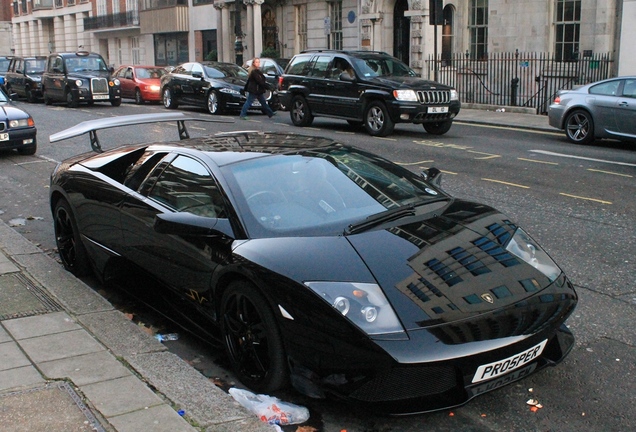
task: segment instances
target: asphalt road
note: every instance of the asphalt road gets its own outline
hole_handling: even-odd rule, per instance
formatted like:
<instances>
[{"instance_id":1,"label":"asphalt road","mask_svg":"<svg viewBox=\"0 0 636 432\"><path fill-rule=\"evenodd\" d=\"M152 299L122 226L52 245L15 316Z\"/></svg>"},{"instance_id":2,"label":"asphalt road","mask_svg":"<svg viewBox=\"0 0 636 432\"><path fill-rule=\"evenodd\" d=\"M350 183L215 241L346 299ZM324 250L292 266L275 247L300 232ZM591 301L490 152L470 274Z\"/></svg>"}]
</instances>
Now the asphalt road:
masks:
<instances>
[{"instance_id":1,"label":"asphalt road","mask_svg":"<svg viewBox=\"0 0 636 432\"><path fill-rule=\"evenodd\" d=\"M254 114L250 120L230 124L188 123L191 135L240 129L281 130L335 138L377 152L416 171L433 165L444 171L443 187L458 196L484 202L504 211L539 241L572 279L581 301L568 322L577 339L576 347L560 366L542 371L519 382L478 397L465 406L450 411L406 417L382 418L330 401L312 401L292 393L278 395L310 408L312 416L308 424L321 431L419 431L423 430L522 431L630 431L636 429L636 354L636 332L632 326L636 319L636 244L635 201L636 153L635 146L602 141L590 146L576 146L566 142L561 133L540 133L457 123L442 137L431 136L415 125L399 125L389 138L372 138L361 131L353 131L345 122L316 118L313 127L301 129L293 127L286 112L273 119ZM87 136L50 144L47 136L85 120L118 115L166 111L159 105L137 106L126 102L118 109L104 103L72 110L64 107L17 103L32 113L38 127L38 151L35 156L20 156L13 152L0 153L0 218L51 255L56 257L51 215L48 206L48 176L58 160L90 149ZM224 385L231 385L233 377L222 369L222 359L214 348L202 345L184 334L179 341L166 343L204 373ZM174 125L155 125L104 131L99 136L104 149L120 143L178 139ZM112 298L135 312L144 325L161 326L154 315L119 297ZM536 398L544 407L533 413L525 402ZM194 116L210 119L204 111L185 109ZM170 332L175 328L159 328Z\"/></svg>"}]
</instances>

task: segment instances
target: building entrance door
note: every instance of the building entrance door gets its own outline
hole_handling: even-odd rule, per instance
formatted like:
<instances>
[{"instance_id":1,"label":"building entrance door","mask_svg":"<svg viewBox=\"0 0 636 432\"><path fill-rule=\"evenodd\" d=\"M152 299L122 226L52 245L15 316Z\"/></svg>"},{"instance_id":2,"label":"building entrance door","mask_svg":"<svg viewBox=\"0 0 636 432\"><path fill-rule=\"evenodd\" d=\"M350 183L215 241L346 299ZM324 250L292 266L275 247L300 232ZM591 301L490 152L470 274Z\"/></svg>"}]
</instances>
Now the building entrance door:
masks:
<instances>
[{"instance_id":1,"label":"building entrance door","mask_svg":"<svg viewBox=\"0 0 636 432\"><path fill-rule=\"evenodd\" d=\"M405 13L408 9L408 4L407 0L397 0L394 9L394 42L393 55L404 62L405 64L409 65L410 57L410 20L405 15Z\"/></svg>"}]
</instances>

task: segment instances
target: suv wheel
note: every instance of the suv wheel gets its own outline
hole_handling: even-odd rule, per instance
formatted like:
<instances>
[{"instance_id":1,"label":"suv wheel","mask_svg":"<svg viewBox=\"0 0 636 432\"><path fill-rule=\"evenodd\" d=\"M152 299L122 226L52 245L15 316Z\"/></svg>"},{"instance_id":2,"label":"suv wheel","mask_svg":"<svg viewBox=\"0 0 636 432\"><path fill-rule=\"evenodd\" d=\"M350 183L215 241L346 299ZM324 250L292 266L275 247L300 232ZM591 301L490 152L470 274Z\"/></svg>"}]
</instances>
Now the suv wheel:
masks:
<instances>
[{"instance_id":1,"label":"suv wheel","mask_svg":"<svg viewBox=\"0 0 636 432\"><path fill-rule=\"evenodd\" d=\"M44 89L43 91L43 98L45 105L51 105L52 103L52 102L47 93Z\"/></svg>"},{"instance_id":2,"label":"suv wheel","mask_svg":"<svg viewBox=\"0 0 636 432\"><path fill-rule=\"evenodd\" d=\"M389 115L385 104L380 101L372 101L367 108L364 117L364 126L368 133L373 136L386 136L392 133L394 128L394 124Z\"/></svg>"},{"instance_id":3,"label":"suv wheel","mask_svg":"<svg viewBox=\"0 0 636 432\"><path fill-rule=\"evenodd\" d=\"M66 98L67 106L70 108L76 108L79 106L79 102L73 92L67 89L66 94Z\"/></svg>"},{"instance_id":4,"label":"suv wheel","mask_svg":"<svg viewBox=\"0 0 636 432\"><path fill-rule=\"evenodd\" d=\"M448 120L450 121L445 121L429 123L424 123L423 126L427 133L435 135L442 135L449 131L452 125L452 120Z\"/></svg>"},{"instance_id":5,"label":"suv wheel","mask_svg":"<svg viewBox=\"0 0 636 432\"><path fill-rule=\"evenodd\" d=\"M174 100L172 96L171 91L167 86L163 91L163 103L166 108L170 109L174 109L178 108L178 103Z\"/></svg>"},{"instance_id":6,"label":"suv wheel","mask_svg":"<svg viewBox=\"0 0 636 432\"><path fill-rule=\"evenodd\" d=\"M29 103L33 103L37 102L37 98L36 98L34 93L32 92L30 88L27 87L25 90L26 96L26 98Z\"/></svg>"},{"instance_id":7,"label":"suv wheel","mask_svg":"<svg viewBox=\"0 0 636 432\"><path fill-rule=\"evenodd\" d=\"M292 121L294 125L303 127L312 125L313 120L313 116L310 111L309 107L306 100L303 96L297 95L293 97L291 104L290 115Z\"/></svg>"}]
</instances>

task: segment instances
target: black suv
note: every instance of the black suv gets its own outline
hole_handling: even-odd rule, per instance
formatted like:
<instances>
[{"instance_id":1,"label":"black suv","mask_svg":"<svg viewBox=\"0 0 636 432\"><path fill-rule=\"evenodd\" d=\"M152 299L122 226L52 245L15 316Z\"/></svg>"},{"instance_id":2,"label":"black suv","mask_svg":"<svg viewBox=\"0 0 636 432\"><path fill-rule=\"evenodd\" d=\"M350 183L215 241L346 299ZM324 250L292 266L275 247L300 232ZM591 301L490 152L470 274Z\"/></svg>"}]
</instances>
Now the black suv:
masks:
<instances>
[{"instance_id":1,"label":"black suv","mask_svg":"<svg viewBox=\"0 0 636 432\"><path fill-rule=\"evenodd\" d=\"M69 107L75 108L81 103L91 104L97 101L109 101L114 106L121 106L121 90L119 80L111 78L113 69L107 67L106 63L100 54L83 51L77 52L53 53L48 56L45 70L42 79L44 102L48 105L55 101L65 101Z\"/></svg>"},{"instance_id":2,"label":"black suv","mask_svg":"<svg viewBox=\"0 0 636 432\"><path fill-rule=\"evenodd\" d=\"M12 57L7 71L5 74L5 88L8 94L17 94L18 96L26 98L30 102L35 102L42 97L42 88L41 83L42 75L45 69L46 61L46 56L28 57L17 57Z\"/></svg>"},{"instance_id":3,"label":"black suv","mask_svg":"<svg viewBox=\"0 0 636 432\"><path fill-rule=\"evenodd\" d=\"M395 124L403 122L421 124L428 133L442 135L450 129L453 120L460 110L460 103L456 90L448 86L420 78L406 64L384 52L356 51L313 50L303 52L293 57L279 81L279 96L281 103L290 113L292 122L298 126L309 126L316 115L343 119L355 126L363 125L369 134L375 136L386 136L392 132Z\"/></svg>"}]
</instances>

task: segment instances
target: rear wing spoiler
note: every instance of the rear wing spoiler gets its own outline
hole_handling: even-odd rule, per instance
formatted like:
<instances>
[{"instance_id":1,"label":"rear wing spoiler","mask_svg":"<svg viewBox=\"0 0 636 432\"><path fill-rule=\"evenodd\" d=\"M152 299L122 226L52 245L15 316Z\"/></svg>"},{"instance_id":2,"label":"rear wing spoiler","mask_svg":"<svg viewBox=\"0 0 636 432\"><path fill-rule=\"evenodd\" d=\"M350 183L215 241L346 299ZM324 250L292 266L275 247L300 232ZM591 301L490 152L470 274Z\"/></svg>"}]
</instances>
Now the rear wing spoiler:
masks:
<instances>
[{"instance_id":1,"label":"rear wing spoiler","mask_svg":"<svg viewBox=\"0 0 636 432\"><path fill-rule=\"evenodd\" d=\"M188 117L184 112L178 112L174 113L150 114L142 114L112 117L100 119L85 121L65 130L50 135L49 140L51 143L79 136L86 133L89 134L91 148L98 153L103 153L97 134L98 130L116 127L136 125L150 123L176 121L180 140L186 139L190 137L185 125L185 121L199 121L221 123L234 123L234 120L228 118L208 119L196 117Z\"/></svg>"}]
</instances>

